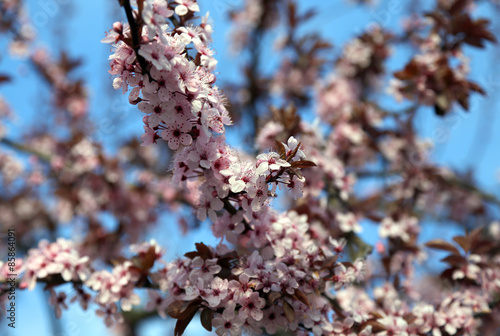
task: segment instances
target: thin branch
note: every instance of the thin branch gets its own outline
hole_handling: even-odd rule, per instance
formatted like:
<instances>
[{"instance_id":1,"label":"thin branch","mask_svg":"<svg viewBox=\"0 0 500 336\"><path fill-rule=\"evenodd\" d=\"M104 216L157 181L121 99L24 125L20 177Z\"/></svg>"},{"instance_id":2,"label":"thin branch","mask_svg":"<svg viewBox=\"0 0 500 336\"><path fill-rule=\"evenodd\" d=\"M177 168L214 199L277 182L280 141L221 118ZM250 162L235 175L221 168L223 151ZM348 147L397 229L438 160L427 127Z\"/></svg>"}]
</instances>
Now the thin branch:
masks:
<instances>
[{"instance_id":1,"label":"thin branch","mask_svg":"<svg viewBox=\"0 0 500 336\"><path fill-rule=\"evenodd\" d=\"M145 59L139 54L140 46L140 41L139 30L142 30L142 27L139 27L134 17L132 8L129 0L123 0L123 6L125 10L128 22L129 22L131 35L133 44L132 47L135 53L143 74L147 74L151 80L147 67L147 63Z\"/></svg>"},{"instance_id":2,"label":"thin branch","mask_svg":"<svg viewBox=\"0 0 500 336\"><path fill-rule=\"evenodd\" d=\"M51 274L45 278L37 279L36 282L40 284L45 284L45 287L53 287L65 284L71 284L74 286L82 286L84 285L83 281L79 280L72 280L68 281L64 280L60 274ZM148 278L145 276L137 282L135 286L138 288L146 288L151 289L160 290L159 285L154 284L150 282ZM5 288L0 289L0 296L4 295L10 291L10 286ZM17 279L16 284L16 289L22 289L19 286L21 280ZM7 280L2 280L4 281L0 281L0 285L7 284Z\"/></svg>"},{"instance_id":3,"label":"thin branch","mask_svg":"<svg viewBox=\"0 0 500 336\"><path fill-rule=\"evenodd\" d=\"M0 139L0 143L12 148L20 151L23 152L34 155L41 159L41 160L46 162L50 162L50 156L48 155L33 149L25 145L23 145L9 139L3 138L4 139Z\"/></svg>"}]
</instances>

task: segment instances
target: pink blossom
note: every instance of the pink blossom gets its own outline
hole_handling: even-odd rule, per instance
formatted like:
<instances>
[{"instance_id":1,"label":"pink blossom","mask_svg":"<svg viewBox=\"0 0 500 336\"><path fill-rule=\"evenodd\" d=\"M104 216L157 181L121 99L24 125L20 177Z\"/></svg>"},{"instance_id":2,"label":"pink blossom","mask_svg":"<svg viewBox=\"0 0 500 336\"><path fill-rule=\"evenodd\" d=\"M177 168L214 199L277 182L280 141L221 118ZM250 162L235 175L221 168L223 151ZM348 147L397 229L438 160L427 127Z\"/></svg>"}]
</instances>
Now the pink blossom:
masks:
<instances>
[{"instance_id":1,"label":"pink blossom","mask_svg":"<svg viewBox=\"0 0 500 336\"><path fill-rule=\"evenodd\" d=\"M195 0L175 0L178 4L175 8L175 13L180 16L184 16L189 12L187 11L197 12L200 10L198 5Z\"/></svg>"},{"instance_id":2,"label":"pink blossom","mask_svg":"<svg viewBox=\"0 0 500 336\"><path fill-rule=\"evenodd\" d=\"M96 315L104 318L106 326L110 327L115 323L119 323L117 324L123 323L123 319L122 315L118 313L117 307L116 304L112 303L113 304L105 305L101 306L101 309L96 310Z\"/></svg>"},{"instance_id":3,"label":"pink blossom","mask_svg":"<svg viewBox=\"0 0 500 336\"><path fill-rule=\"evenodd\" d=\"M363 230L362 229L355 215L351 213L339 213L336 215L336 219L338 223L341 230L346 233L351 232L359 233Z\"/></svg>"},{"instance_id":4,"label":"pink blossom","mask_svg":"<svg viewBox=\"0 0 500 336\"><path fill-rule=\"evenodd\" d=\"M200 221L204 221L208 215L212 222L216 222L217 220L217 216L216 211L219 211L223 209L224 205L224 203L217 197L213 197L209 199L204 199L200 200L199 206L197 212L197 217Z\"/></svg>"},{"instance_id":5,"label":"pink blossom","mask_svg":"<svg viewBox=\"0 0 500 336\"><path fill-rule=\"evenodd\" d=\"M228 280L226 279L223 280L219 277L215 277L209 285L209 289L206 292L204 298L208 303L210 307L217 307L221 302L221 301L225 299L228 294Z\"/></svg>"},{"instance_id":6,"label":"pink blossom","mask_svg":"<svg viewBox=\"0 0 500 336\"><path fill-rule=\"evenodd\" d=\"M58 319L61 318L63 308L67 310L68 308L65 301L66 300L66 296L65 292L61 292L57 293L55 291L51 290L50 292L51 296L49 301L52 306L54 306L55 312L55 314Z\"/></svg>"},{"instance_id":7,"label":"pink blossom","mask_svg":"<svg viewBox=\"0 0 500 336\"><path fill-rule=\"evenodd\" d=\"M259 211L267 200L268 192L268 187L265 181L265 176L261 175L256 182L248 187L248 194L250 198L252 198L251 206L253 211Z\"/></svg>"},{"instance_id":8,"label":"pink blossom","mask_svg":"<svg viewBox=\"0 0 500 336\"><path fill-rule=\"evenodd\" d=\"M222 314L223 315L218 315L213 319L212 323L213 327L217 328L216 332L218 336L237 336L241 335L241 328L245 320L240 315L236 315L234 309L235 308L227 307Z\"/></svg>"},{"instance_id":9,"label":"pink blossom","mask_svg":"<svg viewBox=\"0 0 500 336\"><path fill-rule=\"evenodd\" d=\"M263 317L263 313L261 309L265 306L265 300L259 297L259 292L253 292L252 294L243 296L240 298L239 303L243 307L239 310L239 314L242 318L246 318L250 316L257 321L260 321Z\"/></svg>"},{"instance_id":10,"label":"pink blossom","mask_svg":"<svg viewBox=\"0 0 500 336\"><path fill-rule=\"evenodd\" d=\"M203 279L205 283L211 283L214 275L220 272L221 266L217 265L217 258L204 260L199 257L195 257L190 265L193 269L190 274L189 277L192 282L197 282L197 279Z\"/></svg>"},{"instance_id":11,"label":"pink blossom","mask_svg":"<svg viewBox=\"0 0 500 336\"><path fill-rule=\"evenodd\" d=\"M162 297L160 293L157 291L152 290L148 290L149 298L149 300L145 307L146 312L157 311L159 315L160 316L164 319L167 319L166 310L169 304L169 300L166 299Z\"/></svg>"},{"instance_id":12,"label":"pink blossom","mask_svg":"<svg viewBox=\"0 0 500 336\"><path fill-rule=\"evenodd\" d=\"M147 44L140 48L139 53L140 55L149 61L159 70L171 70L171 65L165 54L165 48L162 43L158 42L155 40L148 44Z\"/></svg>"},{"instance_id":13,"label":"pink blossom","mask_svg":"<svg viewBox=\"0 0 500 336\"><path fill-rule=\"evenodd\" d=\"M257 166L256 175L260 175L279 170L283 167L290 167L291 165L287 161L280 159L279 153L271 152L270 153L260 154L257 156L257 160L256 168Z\"/></svg>"},{"instance_id":14,"label":"pink blossom","mask_svg":"<svg viewBox=\"0 0 500 336\"><path fill-rule=\"evenodd\" d=\"M192 138L187 132L191 130L192 127L188 121L182 120L178 120L167 124L165 129L162 131L161 135L164 140L168 142L169 147L174 150L178 149L180 144L187 146L192 143Z\"/></svg>"}]
</instances>

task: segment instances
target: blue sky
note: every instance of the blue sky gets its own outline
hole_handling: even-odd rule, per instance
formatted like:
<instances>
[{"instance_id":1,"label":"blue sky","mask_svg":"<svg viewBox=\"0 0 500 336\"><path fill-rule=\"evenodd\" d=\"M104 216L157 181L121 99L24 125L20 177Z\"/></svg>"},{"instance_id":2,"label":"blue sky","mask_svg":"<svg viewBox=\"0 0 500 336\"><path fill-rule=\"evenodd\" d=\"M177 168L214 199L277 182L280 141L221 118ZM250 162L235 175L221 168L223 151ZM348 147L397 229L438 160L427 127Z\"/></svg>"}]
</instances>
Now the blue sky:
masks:
<instances>
[{"instance_id":1,"label":"blue sky","mask_svg":"<svg viewBox=\"0 0 500 336\"><path fill-rule=\"evenodd\" d=\"M134 107L129 105L126 98L112 89L108 68L109 46L99 42L113 22L125 18L114 1L91 0L85 1L47 0L29 0L30 15L38 20L36 26L39 35L36 46L46 46L50 49L63 45L71 56L81 57L84 63L77 74L86 79L90 92L91 111L99 131L99 135L109 151L113 152L119 140L134 135L139 137L142 132L141 116ZM475 50L466 50L472 56L471 67L472 77L486 88L490 100L474 97L471 102L472 109L468 114L458 109L445 119L436 117L431 109L423 110L418 118L418 123L422 136L436 140L436 146L431 155L433 160L444 165L449 165L462 172L473 167L476 171L476 177L482 187L496 194L500 193L498 179L500 135L495 130L500 128L500 118L495 118L496 102L500 87L497 68L492 61L493 48L488 46L488 57ZM305 30L318 29L338 47L371 24L376 22L387 28L398 28L402 8L397 6L402 2L393 0L383 1L368 10L355 6L344 0L321 1L317 0L298 0L300 7L304 9L314 7L319 14L305 26ZM0 85L0 92L8 101L19 117L11 126L14 131L27 123L32 125L45 112L40 108L48 99L48 91L40 86L37 76L26 62L5 57L0 60L0 73L10 73L15 79L12 85ZM227 19L228 11L237 7L240 1L234 0L200 0L202 13L209 11L213 19L215 32L213 46L217 53L218 65L218 78L221 84L228 81L240 81L242 60L228 52L228 35L230 28ZM7 335L52 335L50 315L53 311L47 309L47 300L39 287L35 292L20 292L18 303L18 328L13 332L9 330ZM187 236L181 236L175 224L165 218L161 231L155 236L167 249L168 259L193 249L195 242L215 243L214 239L206 228ZM70 311L63 314L62 325L63 335L110 335L109 331L92 311L84 312L76 305L70 305ZM158 319L143 328L142 335L164 335L173 328L172 322ZM273 52L271 38L265 41L263 70L273 70L279 62ZM394 70L402 67L409 54L404 50L395 50L388 67ZM187 330L186 335L204 335L196 319ZM425 236L451 234L443 228L435 228L426 232ZM492 11L488 4L480 5L476 14L490 16ZM110 128L102 126L103 120L120 121ZM381 102L395 104L381 93ZM365 233L368 238L375 229L367 227ZM23 136L18 132L13 132L8 135L13 138ZM447 134L445 141L435 135ZM229 141L237 139L233 131ZM65 8L70 8L71 15L67 16ZM233 141L232 146L239 147L238 143ZM6 43L0 42L0 47L4 48ZM6 326L2 322L0 332ZM484 131L489 127L489 133Z\"/></svg>"}]
</instances>

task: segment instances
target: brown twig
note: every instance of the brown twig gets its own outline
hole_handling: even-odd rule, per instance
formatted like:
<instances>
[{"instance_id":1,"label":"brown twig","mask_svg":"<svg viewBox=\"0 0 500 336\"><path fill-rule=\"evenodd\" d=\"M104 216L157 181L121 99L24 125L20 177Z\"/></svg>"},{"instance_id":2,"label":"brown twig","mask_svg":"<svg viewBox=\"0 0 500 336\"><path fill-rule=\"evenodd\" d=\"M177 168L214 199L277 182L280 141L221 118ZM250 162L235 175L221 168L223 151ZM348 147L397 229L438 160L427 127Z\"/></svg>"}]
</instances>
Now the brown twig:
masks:
<instances>
[{"instance_id":1,"label":"brown twig","mask_svg":"<svg viewBox=\"0 0 500 336\"><path fill-rule=\"evenodd\" d=\"M129 22L131 35L133 44L132 47L135 53L143 74L148 74L149 78L152 79L147 68L147 63L145 59L139 54L140 46L140 41L139 30L142 31L142 27L140 27L134 17L132 8L129 0L123 0L123 6L125 10L128 22Z\"/></svg>"}]
</instances>

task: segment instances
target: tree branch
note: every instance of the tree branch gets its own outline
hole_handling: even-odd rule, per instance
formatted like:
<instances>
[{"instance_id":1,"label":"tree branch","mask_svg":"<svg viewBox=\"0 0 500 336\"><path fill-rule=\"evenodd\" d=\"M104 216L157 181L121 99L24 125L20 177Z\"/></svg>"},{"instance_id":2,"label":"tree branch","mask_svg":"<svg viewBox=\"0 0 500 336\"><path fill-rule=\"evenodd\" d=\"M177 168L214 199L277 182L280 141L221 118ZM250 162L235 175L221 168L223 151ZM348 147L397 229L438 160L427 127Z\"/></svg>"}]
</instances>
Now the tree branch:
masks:
<instances>
[{"instance_id":1,"label":"tree branch","mask_svg":"<svg viewBox=\"0 0 500 336\"><path fill-rule=\"evenodd\" d=\"M46 162L50 162L50 156L48 155L33 149L25 145L23 145L9 139L3 138L1 140L0 138L0 143L12 148L20 151L23 152L34 155L41 159L41 160Z\"/></svg>"},{"instance_id":2,"label":"tree branch","mask_svg":"<svg viewBox=\"0 0 500 336\"><path fill-rule=\"evenodd\" d=\"M140 31L142 31L142 26L138 25L134 17L132 8L129 0L123 0L123 6L125 10L128 22L129 22L131 35L133 44L132 47L135 53L143 74L148 74L151 81L152 79L147 68L147 63L145 59L139 54L140 46Z\"/></svg>"}]
</instances>

